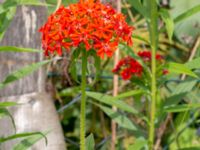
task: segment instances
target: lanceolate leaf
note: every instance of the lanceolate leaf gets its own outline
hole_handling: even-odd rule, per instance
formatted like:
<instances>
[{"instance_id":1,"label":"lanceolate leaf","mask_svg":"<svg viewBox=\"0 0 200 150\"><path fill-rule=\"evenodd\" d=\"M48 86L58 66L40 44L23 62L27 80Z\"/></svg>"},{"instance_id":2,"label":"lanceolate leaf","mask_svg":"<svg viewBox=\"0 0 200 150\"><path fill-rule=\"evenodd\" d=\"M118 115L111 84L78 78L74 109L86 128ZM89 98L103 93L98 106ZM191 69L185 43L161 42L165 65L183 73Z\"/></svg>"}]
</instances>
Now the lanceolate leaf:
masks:
<instances>
[{"instance_id":1,"label":"lanceolate leaf","mask_svg":"<svg viewBox=\"0 0 200 150\"><path fill-rule=\"evenodd\" d=\"M176 23L188 18L189 17L195 14L200 12L200 5L198 5L188 10L175 18L174 21Z\"/></svg>"},{"instance_id":2,"label":"lanceolate leaf","mask_svg":"<svg viewBox=\"0 0 200 150\"><path fill-rule=\"evenodd\" d=\"M46 60L41 62L40 62L29 65L23 68L18 70L7 76L5 80L1 83L0 84L0 89L11 83L24 77L35 71L41 67L42 66L50 62L51 61L53 60Z\"/></svg>"},{"instance_id":3,"label":"lanceolate leaf","mask_svg":"<svg viewBox=\"0 0 200 150\"><path fill-rule=\"evenodd\" d=\"M142 41L149 45L151 43L149 41L142 37L138 35L132 35L132 38Z\"/></svg>"},{"instance_id":4,"label":"lanceolate leaf","mask_svg":"<svg viewBox=\"0 0 200 150\"><path fill-rule=\"evenodd\" d=\"M140 0L128 0L128 1L131 5L132 6L142 15L145 17L148 17L148 13L145 8L142 4Z\"/></svg>"},{"instance_id":5,"label":"lanceolate leaf","mask_svg":"<svg viewBox=\"0 0 200 150\"><path fill-rule=\"evenodd\" d=\"M172 38L174 30L174 24L173 20L168 11L169 10L163 9L161 9L160 12L161 17L165 24L167 32L170 42L172 41Z\"/></svg>"},{"instance_id":6,"label":"lanceolate leaf","mask_svg":"<svg viewBox=\"0 0 200 150\"><path fill-rule=\"evenodd\" d=\"M9 117L11 120L13 126L15 130L16 133L16 128L14 119L10 113L6 108L0 108L0 119L4 117ZM1 144L1 139L0 142Z\"/></svg>"},{"instance_id":7,"label":"lanceolate leaf","mask_svg":"<svg viewBox=\"0 0 200 150\"><path fill-rule=\"evenodd\" d=\"M200 16L200 1L198 0L173 0L171 1L170 2L171 7L170 12L171 10L171 15L173 16L175 24L175 28L174 33L179 40L183 43L191 44L191 40L192 42L195 38L195 37L199 35L200 31L198 26L195 25L198 25L200 22L199 18ZM190 36L190 40L189 41L185 38Z\"/></svg>"},{"instance_id":8,"label":"lanceolate leaf","mask_svg":"<svg viewBox=\"0 0 200 150\"><path fill-rule=\"evenodd\" d=\"M36 135L39 135L43 137L44 139L45 137L45 141L47 145L47 139L45 135L43 133L39 132L33 132L31 133L21 133L12 135L4 138L0 138L0 143L6 142L6 141L15 139L28 137Z\"/></svg>"},{"instance_id":9,"label":"lanceolate leaf","mask_svg":"<svg viewBox=\"0 0 200 150\"><path fill-rule=\"evenodd\" d=\"M17 4L16 0L8 0L10 1L6 0L5 2L0 4L0 14L1 14L7 11L12 7L16 7L17 5Z\"/></svg>"},{"instance_id":10,"label":"lanceolate leaf","mask_svg":"<svg viewBox=\"0 0 200 150\"><path fill-rule=\"evenodd\" d=\"M0 52L43 52L40 50L28 48L24 48L11 46L0 46Z\"/></svg>"},{"instance_id":11,"label":"lanceolate leaf","mask_svg":"<svg viewBox=\"0 0 200 150\"><path fill-rule=\"evenodd\" d=\"M19 105L18 103L14 102L0 102L0 108L2 108L14 106Z\"/></svg>"},{"instance_id":12,"label":"lanceolate leaf","mask_svg":"<svg viewBox=\"0 0 200 150\"><path fill-rule=\"evenodd\" d=\"M169 90L173 91L170 97L166 98L165 105L165 106L169 106L178 104L178 103L182 98L186 96L188 92L189 92L193 89L197 82L197 80L188 80L190 81L185 81L181 83L180 83L176 86L171 86L173 87Z\"/></svg>"},{"instance_id":13,"label":"lanceolate leaf","mask_svg":"<svg viewBox=\"0 0 200 150\"><path fill-rule=\"evenodd\" d=\"M124 102L119 100L114 99L112 96L110 96L103 94L95 92L86 92L86 95L89 97L93 98L93 99L103 103L111 106L115 106L124 111L126 111L134 114L138 114L138 111L136 110L135 109Z\"/></svg>"},{"instance_id":14,"label":"lanceolate leaf","mask_svg":"<svg viewBox=\"0 0 200 150\"><path fill-rule=\"evenodd\" d=\"M200 67L200 57L196 58L190 61L185 64L189 69L199 69Z\"/></svg>"},{"instance_id":15,"label":"lanceolate leaf","mask_svg":"<svg viewBox=\"0 0 200 150\"><path fill-rule=\"evenodd\" d=\"M199 81L197 80L187 80L185 81L184 81L178 84L178 85L173 88L172 89L173 92L172 95L176 95L177 94L190 92L194 87L197 83Z\"/></svg>"},{"instance_id":16,"label":"lanceolate leaf","mask_svg":"<svg viewBox=\"0 0 200 150\"><path fill-rule=\"evenodd\" d=\"M95 61L94 65L96 69L95 78L93 84L97 81L98 81L99 77L101 73L101 62L99 57L95 54L93 57L94 57Z\"/></svg>"},{"instance_id":17,"label":"lanceolate leaf","mask_svg":"<svg viewBox=\"0 0 200 150\"><path fill-rule=\"evenodd\" d=\"M140 150L146 146L148 142L142 137L141 138L137 138L134 142L134 144L129 146L128 149L129 150Z\"/></svg>"},{"instance_id":18,"label":"lanceolate leaf","mask_svg":"<svg viewBox=\"0 0 200 150\"><path fill-rule=\"evenodd\" d=\"M5 0L5 2L0 4L0 18L1 22L0 23L0 42L3 37L6 30L12 20L14 16L16 11L16 7L20 5L29 5L46 6L53 6L45 3L43 3L39 0Z\"/></svg>"},{"instance_id":19,"label":"lanceolate leaf","mask_svg":"<svg viewBox=\"0 0 200 150\"><path fill-rule=\"evenodd\" d=\"M111 108L100 105L98 105L109 117L117 123L118 123L118 125L124 128L131 130L138 130L136 126L137 125L132 124L134 123L130 121L129 118L128 118L124 115L119 113L112 110Z\"/></svg>"},{"instance_id":20,"label":"lanceolate leaf","mask_svg":"<svg viewBox=\"0 0 200 150\"><path fill-rule=\"evenodd\" d=\"M134 90L130 91L122 93L115 97L112 98L114 99L118 100L116 99L121 99L133 96L138 95L145 93L145 91L141 90Z\"/></svg>"},{"instance_id":21,"label":"lanceolate leaf","mask_svg":"<svg viewBox=\"0 0 200 150\"><path fill-rule=\"evenodd\" d=\"M45 3L43 3L39 0L6 0L4 3L0 4L0 14L6 11L10 8L13 7L17 7L19 5L29 5L44 6L53 6L53 5Z\"/></svg>"},{"instance_id":22,"label":"lanceolate leaf","mask_svg":"<svg viewBox=\"0 0 200 150\"><path fill-rule=\"evenodd\" d=\"M176 63L172 62L174 63L169 63L168 69L170 73L183 74L184 74L197 78L199 77L193 72L185 65L183 64Z\"/></svg>"},{"instance_id":23,"label":"lanceolate leaf","mask_svg":"<svg viewBox=\"0 0 200 150\"><path fill-rule=\"evenodd\" d=\"M86 150L94 150L95 148L95 143L93 134L90 134L86 139Z\"/></svg>"},{"instance_id":24,"label":"lanceolate leaf","mask_svg":"<svg viewBox=\"0 0 200 150\"><path fill-rule=\"evenodd\" d=\"M0 6L0 21L1 19L0 26L0 41L1 41L7 28L11 22L14 16L16 11L16 7L11 7L7 9L3 12L1 14L2 7L1 9L1 4Z\"/></svg>"},{"instance_id":25,"label":"lanceolate leaf","mask_svg":"<svg viewBox=\"0 0 200 150\"><path fill-rule=\"evenodd\" d=\"M54 6L46 3L43 3L39 0L16 0L18 5L30 5L43 6Z\"/></svg>"},{"instance_id":26,"label":"lanceolate leaf","mask_svg":"<svg viewBox=\"0 0 200 150\"><path fill-rule=\"evenodd\" d=\"M36 133L37 134L32 133L34 134L27 137L29 138L26 138L19 143L14 146L13 150L27 150L38 141L42 139L43 138L45 138L46 146L47 144L47 139L45 135L48 133L45 134L41 133L38 132L38 134Z\"/></svg>"},{"instance_id":27,"label":"lanceolate leaf","mask_svg":"<svg viewBox=\"0 0 200 150\"><path fill-rule=\"evenodd\" d=\"M81 51L81 50L82 49L78 48L74 50L72 56L71 64L70 65L70 70L69 68L70 72L70 73L73 79L78 83L79 83L78 78L78 76L77 69L78 71L77 66L77 60L80 55Z\"/></svg>"},{"instance_id":28,"label":"lanceolate leaf","mask_svg":"<svg viewBox=\"0 0 200 150\"><path fill-rule=\"evenodd\" d=\"M10 113L6 108L1 108L0 106L0 119L4 117L9 117L10 118L15 131L16 131L16 127L15 124L14 119ZM1 140L0 138L0 142L1 144Z\"/></svg>"},{"instance_id":29,"label":"lanceolate leaf","mask_svg":"<svg viewBox=\"0 0 200 150\"><path fill-rule=\"evenodd\" d=\"M199 147L188 147L186 148L182 148L178 150L199 150Z\"/></svg>"},{"instance_id":30,"label":"lanceolate leaf","mask_svg":"<svg viewBox=\"0 0 200 150\"><path fill-rule=\"evenodd\" d=\"M173 105L176 104L183 98L187 95L187 92L182 92L184 93L174 94L176 95L171 95L171 96L166 98L164 105L167 106Z\"/></svg>"},{"instance_id":31,"label":"lanceolate leaf","mask_svg":"<svg viewBox=\"0 0 200 150\"><path fill-rule=\"evenodd\" d=\"M190 110L196 108L200 108L200 104L181 104L183 105L172 106L166 107L164 108L166 112L168 112L169 114L169 112L171 113L174 112L172 113L177 112L181 112Z\"/></svg>"},{"instance_id":32,"label":"lanceolate leaf","mask_svg":"<svg viewBox=\"0 0 200 150\"><path fill-rule=\"evenodd\" d=\"M4 117L9 117L10 118L15 131L16 131L16 127L15 124L14 119L10 113L7 109L6 107L9 107L18 105L18 103L14 102L0 102L0 119Z\"/></svg>"}]
</instances>

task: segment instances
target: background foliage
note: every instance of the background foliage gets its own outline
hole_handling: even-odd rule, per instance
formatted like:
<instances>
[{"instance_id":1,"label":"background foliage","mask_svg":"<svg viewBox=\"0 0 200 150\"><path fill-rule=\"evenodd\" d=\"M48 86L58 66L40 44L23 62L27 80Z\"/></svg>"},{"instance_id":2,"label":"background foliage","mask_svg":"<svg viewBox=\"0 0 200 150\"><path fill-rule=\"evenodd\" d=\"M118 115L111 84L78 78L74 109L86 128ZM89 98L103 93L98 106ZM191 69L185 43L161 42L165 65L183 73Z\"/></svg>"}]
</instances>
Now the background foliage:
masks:
<instances>
[{"instance_id":1,"label":"background foliage","mask_svg":"<svg viewBox=\"0 0 200 150\"><path fill-rule=\"evenodd\" d=\"M160 141L158 147L161 149L200 149L200 121L199 110L200 104L199 98L200 92L199 88L200 48L200 24L199 20L200 12L200 0L180 0L164 3L160 0L158 3L159 7L159 39L158 52L163 55L168 65L169 75L159 78L159 88L156 106L157 110L156 115L156 143ZM140 82L124 81L120 80L120 92L119 96L115 97L110 96L112 92L112 79L113 75L111 71L113 67L113 60L107 59L100 63L90 58L88 68L88 80L89 84L87 94L88 98L87 109L87 142L88 150L93 149L105 150L109 149L111 138L111 120L116 121L118 125L117 132L117 149L125 149L132 150L147 149L147 134L149 122L149 98L148 89L142 88ZM74 53L64 59L59 59L56 64L51 63L51 60L36 63L21 69L11 74L0 83L0 89L8 84L29 74L43 65L48 64L47 85L51 87L49 92L53 95L57 109L64 132L67 145L69 150L74 150L79 149L79 120L80 80L81 74L80 69L81 65L79 55ZM134 0L122 0L122 12L127 15L127 21L136 28L133 35L134 43L134 47L128 47L124 45L120 45L120 57L130 55L136 58L136 52L143 50L150 49L149 32L145 21L149 16L146 1ZM17 6L24 5L44 5L48 7L48 14L52 13L56 7L56 0L47 0L45 4L35 0L6 0L0 7L0 39L2 39L7 27L14 16ZM23 140L27 140L33 144L38 140L44 137L45 133L27 133L12 135L9 137L1 137L0 142L4 142L13 138L29 137L22 140L15 148L16 150L20 147ZM8 116L12 119L7 108L19 104L11 103L0 103L0 118ZM23 48L1 46L0 51L29 52L38 52L38 50ZM77 1L62 0L64 5L68 5ZM66 63L66 59L69 64L67 69L60 67ZM116 106L119 110L115 113L110 107ZM74 59L76 63L71 63Z\"/></svg>"}]
</instances>

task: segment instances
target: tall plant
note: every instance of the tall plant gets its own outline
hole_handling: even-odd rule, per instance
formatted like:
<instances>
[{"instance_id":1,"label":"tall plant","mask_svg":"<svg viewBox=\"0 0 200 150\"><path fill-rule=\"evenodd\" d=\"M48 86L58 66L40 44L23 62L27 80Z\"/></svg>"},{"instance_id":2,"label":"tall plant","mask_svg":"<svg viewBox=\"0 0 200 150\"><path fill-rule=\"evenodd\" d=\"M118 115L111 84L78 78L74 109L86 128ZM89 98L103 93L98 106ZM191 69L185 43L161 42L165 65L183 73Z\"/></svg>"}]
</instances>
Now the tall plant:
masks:
<instances>
[{"instance_id":1,"label":"tall plant","mask_svg":"<svg viewBox=\"0 0 200 150\"><path fill-rule=\"evenodd\" d=\"M117 13L111 6L102 4L98 1L92 0L80 0L78 3L69 5L68 7L61 6L56 12L49 16L47 23L42 27L41 26L40 32L42 32L42 42L45 55L56 54L62 56L62 54L70 51L71 49L73 53L76 53L76 59L81 52L82 62L82 69L81 92L80 129L80 150L86 150L85 139L85 120L86 98L86 88L87 84L86 80L87 64L87 58L90 56L94 56L97 62L99 58L103 59L105 56L111 57L116 50L119 42L125 42L130 45L133 43L131 37L133 28L126 23L125 18L122 13Z\"/></svg>"}]
</instances>

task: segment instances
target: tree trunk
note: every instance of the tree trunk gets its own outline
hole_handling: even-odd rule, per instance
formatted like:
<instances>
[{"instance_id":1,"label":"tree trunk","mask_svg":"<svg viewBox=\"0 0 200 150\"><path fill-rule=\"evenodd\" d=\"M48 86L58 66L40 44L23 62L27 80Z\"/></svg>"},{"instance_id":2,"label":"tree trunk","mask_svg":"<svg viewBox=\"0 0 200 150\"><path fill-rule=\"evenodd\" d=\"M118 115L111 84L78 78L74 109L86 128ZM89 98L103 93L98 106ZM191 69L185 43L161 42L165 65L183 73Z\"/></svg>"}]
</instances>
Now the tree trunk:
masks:
<instances>
[{"instance_id":1,"label":"tree trunk","mask_svg":"<svg viewBox=\"0 0 200 150\"><path fill-rule=\"evenodd\" d=\"M18 103L23 103L22 105L15 107L11 108L10 111L14 118L17 130L17 133L40 131L40 132L49 131L51 132L47 135L48 144L46 147L44 140L41 140L34 145L30 150L65 150L66 146L64 140L64 138L61 127L59 123L59 119L52 99L45 91L45 83L44 72L41 68L40 70L16 82L9 85L2 90L0 90L0 101L14 101ZM5 35L5 36L0 45L10 45L22 47L29 47L34 48L41 49L40 35L38 32L38 28L45 22L46 18L46 8L37 6L38 7L34 7L22 6L18 8L15 16ZM29 64L43 60L42 59L42 54L37 53L4 53L0 52L0 82L10 73ZM9 135L14 134L14 129L11 122L8 117L4 119L0 120L0 137ZM20 140L14 140L12 141L6 142L0 146L0 150L11 150L13 147Z\"/></svg>"}]
</instances>

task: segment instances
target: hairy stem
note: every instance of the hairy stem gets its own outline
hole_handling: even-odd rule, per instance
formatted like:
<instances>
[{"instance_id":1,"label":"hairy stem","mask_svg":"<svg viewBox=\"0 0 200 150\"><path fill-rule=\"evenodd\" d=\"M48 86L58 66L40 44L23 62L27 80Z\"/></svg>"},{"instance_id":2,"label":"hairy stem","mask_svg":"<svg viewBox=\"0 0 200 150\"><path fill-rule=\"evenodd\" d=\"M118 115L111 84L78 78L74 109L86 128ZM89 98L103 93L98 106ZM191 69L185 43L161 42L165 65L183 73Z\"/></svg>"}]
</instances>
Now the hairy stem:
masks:
<instances>
[{"instance_id":1,"label":"hairy stem","mask_svg":"<svg viewBox=\"0 0 200 150\"><path fill-rule=\"evenodd\" d=\"M152 57L151 62L151 70L152 74L151 81L151 102L150 119L149 136L149 149L152 150L153 150L154 143L155 129L155 122L156 104L156 95L157 91L156 80L156 54L158 39L158 34L157 36L158 30L158 13L156 0L150 0L149 3L150 15L149 30L150 32L151 48Z\"/></svg>"},{"instance_id":2,"label":"hairy stem","mask_svg":"<svg viewBox=\"0 0 200 150\"><path fill-rule=\"evenodd\" d=\"M80 119L80 148L81 150L85 150L86 149L85 144L85 117L86 101L86 79L87 63L87 56L86 51L84 48L82 55L82 70L81 85L81 104Z\"/></svg>"},{"instance_id":3,"label":"hairy stem","mask_svg":"<svg viewBox=\"0 0 200 150\"><path fill-rule=\"evenodd\" d=\"M115 150L115 148L117 137L117 126L116 122L112 120L111 125L112 134L111 141L111 150ZM118 84L119 84L118 75L114 75L113 82L113 96L117 96L118 94L118 89L119 91L118 87L119 89ZM115 51L114 61L114 65L116 66L119 60L119 49L117 49L116 53ZM116 8L118 12L121 12L121 0L116 0ZM117 111L117 108L114 106L111 108L115 111Z\"/></svg>"}]
</instances>

